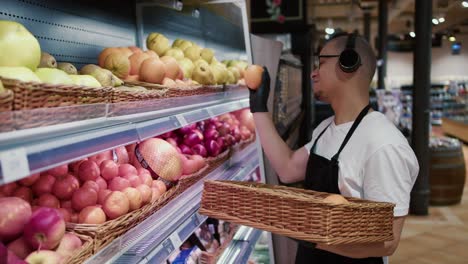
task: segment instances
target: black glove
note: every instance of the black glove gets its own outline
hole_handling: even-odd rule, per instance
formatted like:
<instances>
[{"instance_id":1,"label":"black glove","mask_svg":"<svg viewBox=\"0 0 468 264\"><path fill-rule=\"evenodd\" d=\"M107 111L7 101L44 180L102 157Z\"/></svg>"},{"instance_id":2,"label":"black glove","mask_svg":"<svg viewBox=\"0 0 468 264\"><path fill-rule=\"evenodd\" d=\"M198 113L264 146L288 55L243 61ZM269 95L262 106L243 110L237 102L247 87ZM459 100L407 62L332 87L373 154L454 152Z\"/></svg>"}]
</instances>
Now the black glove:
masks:
<instances>
[{"instance_id":1,"label":"black glove","mask_svg":"<svg viewBox=\"0 0 468 264\"><path fill-rule=\"evenodd\" d=\"M253 90L249 88L250 98L250 110L252 113L259 112L268 112L267 105L269 95L270 91L270 77L268 71L266 67L262 67L265 69L264 70L262 74L262 79L261 83L257 89L258 90Z\"/></svg>"}]
</instances>

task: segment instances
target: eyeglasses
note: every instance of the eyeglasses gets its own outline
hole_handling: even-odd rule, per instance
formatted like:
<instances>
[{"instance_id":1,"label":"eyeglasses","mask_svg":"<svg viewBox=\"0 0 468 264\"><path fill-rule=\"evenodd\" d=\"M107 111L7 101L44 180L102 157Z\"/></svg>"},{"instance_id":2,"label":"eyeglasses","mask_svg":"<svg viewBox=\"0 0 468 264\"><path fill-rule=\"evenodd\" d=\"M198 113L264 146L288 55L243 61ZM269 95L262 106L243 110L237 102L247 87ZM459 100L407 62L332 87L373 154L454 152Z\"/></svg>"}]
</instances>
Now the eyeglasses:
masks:
<instances>
[{"instance_id":1,"label":"eyeglasses","mask_svg":"<svg viewBox=\"0 0 468 264\"><path fill-rule=\"evenodd\" d=\"M317 55L313 58L315 58L314 63L314 69L320 69L320 59L323 58L329 58L340 57L340 55Z\"/></svg>"}]
</instances>

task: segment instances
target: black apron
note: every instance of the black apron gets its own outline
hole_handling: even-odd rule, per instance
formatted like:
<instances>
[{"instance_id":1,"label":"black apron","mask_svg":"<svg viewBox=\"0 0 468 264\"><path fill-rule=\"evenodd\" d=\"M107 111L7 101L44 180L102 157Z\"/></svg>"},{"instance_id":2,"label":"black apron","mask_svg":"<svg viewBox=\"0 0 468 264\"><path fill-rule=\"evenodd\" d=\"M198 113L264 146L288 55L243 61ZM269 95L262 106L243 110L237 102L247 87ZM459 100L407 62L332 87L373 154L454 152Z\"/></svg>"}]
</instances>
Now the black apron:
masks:
<instances>
[{"instance_id":1,"label":"black apron","mask_svg":"<svg viewBox=\"0 0 468 264\"><path fill-rule=\"evenodd\" d=\"M338 185L338 171L339 173L338 159L341 152L364 117L368 112L371 106L367 105L360 113L347 134L337 153L329 160L314 153L317 142L327 129L329 125L322 131L316 139L311 149L308 161L305 180L305 188L316 191L340 194L340 191ZM326 251L315 248L313 244L305 242L299 241L296 259L296 264L342 264L346 263L359 264L383 264L383 257L377 257L361 259L355 259L339 255Z\"/></svg>"}]
</instances>

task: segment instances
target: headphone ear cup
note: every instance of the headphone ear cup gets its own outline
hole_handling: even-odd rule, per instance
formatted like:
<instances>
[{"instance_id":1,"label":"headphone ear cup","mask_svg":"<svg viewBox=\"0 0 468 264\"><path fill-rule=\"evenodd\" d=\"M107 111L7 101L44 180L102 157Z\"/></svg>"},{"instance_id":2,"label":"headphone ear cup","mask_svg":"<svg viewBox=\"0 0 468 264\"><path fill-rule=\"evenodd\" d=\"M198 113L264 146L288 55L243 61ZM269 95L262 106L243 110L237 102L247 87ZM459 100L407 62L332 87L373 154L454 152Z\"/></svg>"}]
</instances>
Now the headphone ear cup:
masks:
<instances>
[{"instance_id":1,"label":"headphone ear cup","mask_svg":"<svg viewBox=\"0 0 468 264\"><path fill-rule=\"evenodd\" d=\"M361 64L361 62L359 54L353 49L346 49L340 54L339 61L340 67L343 72L350 73L354 72L358 69Z\"/></svg>"}]
</instances>

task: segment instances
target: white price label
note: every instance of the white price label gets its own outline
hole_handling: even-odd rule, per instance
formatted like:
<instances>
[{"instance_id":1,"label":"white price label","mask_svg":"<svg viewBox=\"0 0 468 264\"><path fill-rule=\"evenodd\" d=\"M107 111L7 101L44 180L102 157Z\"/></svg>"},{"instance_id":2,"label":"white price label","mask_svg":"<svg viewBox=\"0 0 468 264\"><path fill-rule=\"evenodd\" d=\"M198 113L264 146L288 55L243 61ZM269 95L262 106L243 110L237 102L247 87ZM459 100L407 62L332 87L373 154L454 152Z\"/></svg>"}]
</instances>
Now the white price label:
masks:
<instances>
[{"instance_id":1,"label":"white price label","mask_svg":"<svg viewBox=\"0 0 468 264\"><path fill-rule=\"evenodd\" d=\"M208 108L206 109L209 116L211 118L215 116L211 108Z\"/></svg>"},{"instance_id":2,"label":"white price label","mask_svg":"<svg viewBox=\"0 0 468 264\"><path fill-rule=\"evenodd\" d=\"M18 148L2 152L0 152L0 160L2 169L3 181L8 182L13 181L30 174L29 165L25 148Z\"/></svg>"},{"instance_id":3,"label":"white price label","mask_svg":"<svg viewBox=\"0 0 468 264\"><path fill-rule=\"evenodd\" d=\"M181 245L182 245L182 242L178 234L176 233L174 233L170 235L170 239L174 247L177 248Z\"/></svg>"},{"instance_id":4,"label":"white price label","mask_svg":"<svg viewBox=\"0 0 468 264\"><path fill-rule=\"evenodd\" d=\"M188 124L186 120L183 115L179 114L175 116L178 121L182 127L187 125Z\"/></svg>"}]
</instances>

